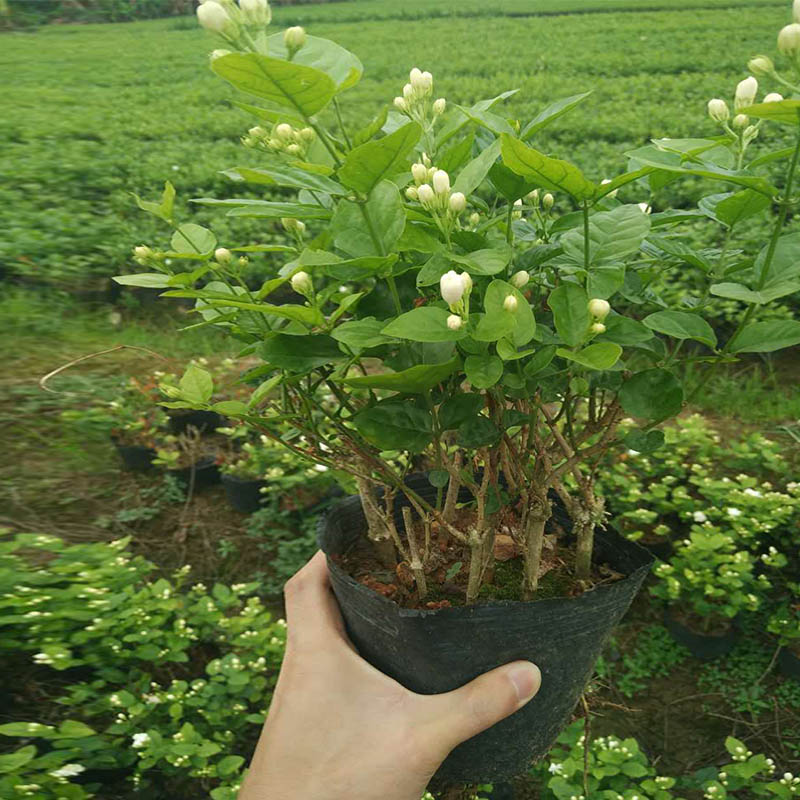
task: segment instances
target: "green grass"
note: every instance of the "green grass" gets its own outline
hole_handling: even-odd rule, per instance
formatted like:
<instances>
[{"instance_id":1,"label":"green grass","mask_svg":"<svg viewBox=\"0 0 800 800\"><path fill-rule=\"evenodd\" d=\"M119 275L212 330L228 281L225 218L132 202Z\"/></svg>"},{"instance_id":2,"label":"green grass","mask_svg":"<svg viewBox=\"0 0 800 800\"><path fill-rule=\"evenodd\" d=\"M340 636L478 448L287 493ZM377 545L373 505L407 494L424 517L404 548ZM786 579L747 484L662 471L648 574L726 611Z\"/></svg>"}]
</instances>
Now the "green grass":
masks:
<instances>
[{"instance_id":1,"label":"green grass","mask_svg":"<svg viewBox=\"0 0 800 800\"><path fill-rule=\"evenodd\" d=\"M219 171L233 165L257 165L258 155L239 146L238 138L252 122L228 103L235 93L208 71L206 55L215 43L188 17L127 24L45 27L36 32L4 35L0 66L15 78L7 83L0 105L0 202L4 209L4 234L0 239L0 269L72 290L92 276L108 276L127 269L131 246L164 234L131 202L130 191L153 196L167 178L177 186L185 220L212 221L221 241L262 240L275 231L272 225L248 220L235 223L210 209L187 208L185 200L200 195L228 196L234 191ZM709 96L731 96L751 53L774 51L775 32L787 21L788 3L746 0L538 0L506 0L490 4L477 0L415 0L401 4L382 0L282 7L276 11L276 27L300 21L313 33L335 39L358 54L367 68L363 81L343 98L348 125L362 124L399 91L414 63L434 72L437 93L464 104L516 87L521 91L505 105L505 114L525 120L554 99L590 89L594 92L580 111L548 128L536 143L540 148L574 160L597 179L625 170L624 151L657 136L713 133L704 109ZM770 127L767 138L781 135ZM680 195L693 197L684 185Z\"/></svg>"}]
</instances>

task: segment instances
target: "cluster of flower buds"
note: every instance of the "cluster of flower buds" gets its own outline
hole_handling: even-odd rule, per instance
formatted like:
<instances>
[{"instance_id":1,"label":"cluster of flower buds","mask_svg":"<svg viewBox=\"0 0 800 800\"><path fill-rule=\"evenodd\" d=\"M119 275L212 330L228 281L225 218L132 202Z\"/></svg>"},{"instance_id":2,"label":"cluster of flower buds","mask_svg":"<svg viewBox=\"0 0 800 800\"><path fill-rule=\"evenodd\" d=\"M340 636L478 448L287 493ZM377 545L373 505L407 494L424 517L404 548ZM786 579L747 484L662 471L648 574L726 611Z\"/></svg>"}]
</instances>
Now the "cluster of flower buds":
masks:
<instances>
[{"instance_id":1,"label":"cluster of flower buds","mask_svg":"<svg viewBox=\"0 0 800 800\"><path fill-rule=\"evenodd\" d=\"M588 310L593 319L590 328L591 333L597 335L606 332L606 327L603 322L611 310L610 304L604 299L594 298L589 301L588 306Z\"/></svg>"},{"instance_id":2,"label":"cluster of flower buds","mask_svg":"<svg viewBox=\"0 0 800 800\"><path fill-rule=\"evenodd\" d=\"M203 28L220 36L228 42L242 46L248 45L247 38L257 31L263 31L271 22L271 11L268 0L239 0L238 5L232 0L201 0L196 10L198 21Z\"/></svg>"},{"instance_id":3,"label":"cluster of flower buds","mask_svg":"<svg viewBox=\"0 0 800 800\"><path fill-rule=\"evenodd\" d=\"M414 67L409 73L409 82L405 84L401 95L394 98L394 106L399 112L421 124L425 130L430 130L435 119L444 114L447 104L445 98L433 99L433 78L431 73Z\"/></svg>"},{"instance_id":4,"label":"cluster of flower buds","mask_svg":"<svg viewBox=\"0 0 800 800\"><path fill-rule=\"evenodd\" d=\"M301 129L294 128L287 123L280 123L273 126L270 131L260 125L249 129L247 135L242 138L242 142L246 147L263 149L272 153L281 153L294 158L305 158L308 149L317 135L311 127L305 127Z\"/></svg>"},{"instance_id":5,"label":"cluster of flower buds","mask_svg":"<svg viewBox=\"0 0 800 800\"><path fill-rule=\"evenodd\" d=\"M452 313L447 320L447 327L452 330L459 330L469 315L469 299L473 284L471 277L467 272L458 273L454 270L451 270L440 277L440 290L442 297L448 305Z\"/></svg>"},{"instance_id":6,"label":"cluster of flower buds","mask_svg":"<svg viewBox=\"0 0 800 800\"><path fill-rule=\"evenodd\" d=\"M751 75L738 83L734 94L734 114L732 118L730 108L724 99L714 98L708 101L707 107L709 116L731 135L735 136L741 141L740 152L758 135L759 123L751 126L749 116L742 111L756 102L758 87L758 80ZM754 73L762 75L775 75L774 66L769 58L765 56L756 56L747 64ZM763 103L779 102L784 99L782 95L776 92L767 94L763 99Z\"/></svg>"},{"instance_id":7,"label":"cluster of flower buds","mask_svg":"<svg viewBox=\"0 0 800 800\"><path fill-rule=\"evenodd\" d=\"M421 161L412 165L411 169L414 185L407 188L405 192L407 199L414 201L418 201L424 208L432 213L449 227L466 208L467 202L466 197L462 192L452 191L448 173L432 165L428 156L423 152Z\"/></svg>"},{"instance_id":8,"label":"cluster of flower buds","mask_svg":"<svg viewBox=\"0 0 800 800\"><path fill-rule=\"evenodd\" d=\"M306 225L302 221L295 218L281 218L281 224L285 231L289 233L299 240L302 239L306 229Z\"/></svg>"}]
</instances>

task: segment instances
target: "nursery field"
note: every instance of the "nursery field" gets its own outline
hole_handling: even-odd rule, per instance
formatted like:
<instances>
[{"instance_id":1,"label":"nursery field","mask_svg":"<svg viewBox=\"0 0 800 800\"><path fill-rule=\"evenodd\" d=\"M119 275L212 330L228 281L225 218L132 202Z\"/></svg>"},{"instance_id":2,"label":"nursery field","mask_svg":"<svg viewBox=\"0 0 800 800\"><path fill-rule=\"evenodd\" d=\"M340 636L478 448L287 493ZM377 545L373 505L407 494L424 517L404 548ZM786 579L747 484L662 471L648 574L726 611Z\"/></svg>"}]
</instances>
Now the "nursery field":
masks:
<instances>
[{"instance_id":1,"label":"nursery field","mask_svg":"<svg viewBox=\"0 0 800 800\"><path fill-rule=\"evenodd\" d=\"M800 236L792 127L767 121L757 130L708 118L709 98L733 99L753 53L775 53L775 34L793 15L787 0L348 0L275 8L274 31L298 24L359 54L364 78L318 116L330 128L333 159L354 157L349 137L401 94L414 101L433 141L441 115L430 100L446 96L448 114L509 89L520 91L482 109L440 153L454 183L410 147L375 167L395 133L372 139L358 168L314 164L316 140L293 166L241 142L254 120L232 104L242 96L208 69L213 40L192 17L109 25L60 25L3 35L0 64L11 76L0 101L0 319L5 345L0 378L0 800L132 800L137 797L235 800L268 709L285 648L283 584L318 550L318 524L346 493L371 498L393 538L397 559L352 575L405 608L458 613L471 603L548 598L570 604L642 577L635 600L605 642L589 683L552 751L511 780L451 787L435 800L789 800L800 796L800 327ZM659 167L603 197L600 181L640 167L624 154L663 137L674 140ZM522 144L506 120L528 122L556 99L592 93ZM597 526L628 554L624 570L607 554L581 572L580 550ZM249 217L188 200L234 196L251 203L284 200L285 211ZM426 497L397 531L394 474ZM286 183L236 186L221 171L265 166ZM582 657L579 636L544 669L545 684ZM525 506L545 473L538 559L530 570L537 516ZM593 183L590 191L557 158L575 163ZM412 73L413 65L433 73L434 95ZM757 96L785 88L761 77ZM457 536L463 519L485 540ZM522 153L518 167L493 130ZM170 241L165 220L187 223ZM475 161L498 145L475 178ZM395 239L383 223L400 217Z\"/></svg>"}]
</instances>

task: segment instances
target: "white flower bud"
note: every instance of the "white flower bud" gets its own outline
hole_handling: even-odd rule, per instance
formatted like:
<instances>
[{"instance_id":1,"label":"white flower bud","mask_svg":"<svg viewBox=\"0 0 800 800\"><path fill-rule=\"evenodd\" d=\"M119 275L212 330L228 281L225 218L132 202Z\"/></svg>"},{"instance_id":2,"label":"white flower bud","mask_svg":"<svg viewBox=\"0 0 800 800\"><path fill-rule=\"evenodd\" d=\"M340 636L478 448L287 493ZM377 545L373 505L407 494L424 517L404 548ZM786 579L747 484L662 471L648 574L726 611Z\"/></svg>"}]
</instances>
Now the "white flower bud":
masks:
<instances>
[{"instance_id":1,"label":"white flower bud","mask_svg":"<svg viewBox=\"0 0 800 800\"><path fill-rule=\"evenodd\" d=\"M431 204L435 199L435 195L433 189L429 184L426 183L419 186L417 191L419 201L422 205L427 206Z\"/></svg>"},{"instance_id":2,"label":"white flower bud","mask_svg":"<svg viewBox=\"0 0 800 800\"><path fill-rule=\"evenodd\" d=\"M708 101L708 105L707 106L709 115L714 122L722 123L726 122L730 116L730 112L727 104L723 99L715 98Z\"/></svg>"},{"instance_id":3,"label":"white flower bud","mask_svg":"<svg viewBox=\"0 0 800 800\"><path fill-rule=\"evenodd\" d=\"M275 135L279 138L285 140L291 139L293 131L292 127L286 123L281 123L276 126L274 130Z\"/></svg>"},{"instance_id":4,"label":"white flower bud","mask_svg":"<svg viewBox=\"0 0 800 800\"><path fill-rule=\"evenodd\" d=\"M408 100L412 99L414 95L414 88L410 83L406 83L403 87L402 93L404 98Z\"/></svg>"},{"instance_id":5,"label":"white flower bud","mask_svg":"<svg viewBox=\"0 0 800 800\"><path fill-rule=\"evenodd\" d=\"M231 52L230 50L222 49L216 49L210 53L209 57L212 62L220 58L230 54Z\"/></svg>"},{"instance_id":6,"label":"white flower bud","mask_svg":"<svg viewBox=\"0 0 800 800\"><path fill-rule=\"evenodd\" d=\"M744 114L738 114L733 118L732 123L733 127L738 128L745 128L749 123L749 117Z\"/></svg>"},{"instance_id":7,"label":"white flower bud","mask_svg":"<svg viewBox=\"0 0 800 800\"><path fill-rule=\"evenodd\" d=\"M289 51L296 51L302 48L305 44L307 40L307 35L305 29L300 26L293 26L286 29L284 33L284 43Z\"/></svg>"},{"instance_id":8,"label":"white flower bud","mask_svg":"<svg viewBox=\"0 0 800 800\"><path fill-rule=\"evenodd\" d=\"M473 212L469 217L469 222L471 226L476 227L480 222L480 214L477 212Z\"/></svg>"},{"instance_id":9,"label":"white flower bud","mask_svg":"<svg viewBox=\"0 0 800 800\"><path fill-rule=\"evenodd\" d=\"M302 221L294 218L281 218L281 223L284 229L288 232L296 232L301 234L305 231L306 227Z\"/></svg>"},{"instance_id":10,"label":"white flower bud","mask_svg":"<svg viewBox=\"0 0 800 800\"><path fill-rule=\"evenodd\" d=\"M403 112L407 111L407 104L405 99L400 96L396 96L393 101L394 106L400 111Z\"/></svg>"},{"instance_id":11,"label":"white flower bud","mask_svg":"<svg viewBox=\"0 0 800 800\"><path fill-rule=\"evenodd\" d=\"M405 189L405 194L408 199L414 201L418 200L418 191L416 187L409 187Z\"/></svg>"},{"instance_id":12,"label":"white flower bud","mask_svg":"<svg viewBox=\"0 0 800 800\"><path fill-rule=\"evenodd\" d=\"M458 315L452 314L447 317L447 327L451 330L458 331L463 325L463 319Z\"/></svg>"},{"instance_id":13,"label":"white flower bud","mask_svg":"<svg viewBox=\"0 0 800 800\"><path fill-rule=\"evenodd\" d=\"M303 295L309 295L313 290L313 284L310 275L304 271L299 271L292 276L290 281L293 289L296 292Z\"/></svg>"},{"instance_id":14,"label":"white flower bud","mask_svg":"<svg viewBox=\"0 0 800 800\"><path fill-rule=\"evenodd\" d=\"M783 55L796 56L800 51L800 26L799 21L783 27L778 35L777 44L779 50Z\"/></svg>"},{"instance_id":15,"label":"white flower bud","mask_svg":"<svg viewBox=\"0 0 800 800\"><path fill-rule=\"evenodd\" d=\"M530 278L529 273L525 270L520 270L512 276L510 281L513 286L518 289L521 289L528 284Z\"/></svg>"},{"instance_id":16,"label":"white flower bud","mask_svg":"<svg viewBox=\"0 0 800 800\"><path fill-rule=\"evenodd\" d=\"M299 136L301 140L308 143L315 139L316 135L315 131L311 127L307 127L299 130Z\"/></svg>"},{"instance_id":17,"label":"white flower bud","mask_svg":"<svg viewBox=\"0 0 800 800\"><path fill-rule=\"evenodd\" d=\"M588 306L589 313L596 319L601 321L607 317L611 309L610 305L607 300L596 298L589 301Z\"/></svg>"},{"instance_id":18,"label":"white flower bud","mask_svg":"<svg viewBox=\"0 0 800 800\"><path fill-rule=\"evenodd\" d=\"M450 270L440 278L440 290L442 297L449 306L455 306L461 299L465 290L464 284L461 276L454 270Z\"/></svg>"},{"instance_id":19,"label":"white flower bud","mask_svg":"<svg viewBox=\"0 0 800 800\"><path fill-rule=\"evenodd\" d=\"M409 81L410 85L414 88L421 85L422 79L422 72L419 68L415 67L410 70L409 75Z\"/></svg>"},{"instance_id":20,"label":"white flower bud","mask_svg":"<svg viewBox=\"0 0 800 800\"><path fill-rule=\"evenodd\" d=\"M267 0L239 0L239 5L244 19L247 24L260 26L268 24L271 16Z\"/></svg>"},{"instance_id":21,"label":"white flower bud","mask_svg":"<svg viewBox=\"0 0 800 800\"><path fill-rule=\"evenodd\" d=\"M226 248L217 248L214 253L215 259L218 263L223 264L228 264L232 259L232 254L230 250Z\"/></svg>"},{"instance_id":22,"label":"white flower bud","mask_svg":"<svg viewBox=\"0 0 800 800\"><path fill-rule=\"evenodd\" d=\"M734 105L736 112L753 104L755 100L758 88L758 81L752 75L738 83L736 88Z\"/></svg>"},{"instance_id":23,"label":"white flower bud","mask_svg":"<svg viewBox=\"0 0 800 800\"><path fill-rule=\"evenodd\" d=\"M198 6L196 12L199 23L204 28L214 33L222 34L229 30L234 23L223 6L214 0L207 0Z\"/></svg>"},{"instance_id":24,"label":"white flower bud","mask_svg":"<svg viewBox=\"0 0 800 800\"><path fill-rule=\"evenodd\" d=\"M450 181L448 173L443 170L436 170L432 178L433 188L436 194L442 195L450 192Z\"/></svg>"},{"instance_id":25,"label":"white flower bud","mask_svg":"<svg viewBox=\"0 0 800 800\"><path fill-rule=\"evenodd\" d=\"M652 207L646 202L637 203L642 213L648 214L652 214Z\"/></svg>"},{"instance_id":26,"label":"white flower bud","mask_svg":"<svg viewBox=\"0 0 800 800\"><path fill-rule=\"evenodd\" d=\"M595 334L603 334L606 330L606 326L602 323L598 322L591 325L591 332Z\"/></svg>"},{"instance_id":27,"label":"white flower bud","mask_svg":"<svg viewBox=\"0 0 800 800\"><path fill-rule=\"evenodd\" d=\"M433 83L433 77L431 73L425 70L422 74L422 81L421 85L423 94L428 94L432 91Z\"/></svg>"},{"instance_id":28,"label":"white flower bud","mask_svg":"<svg viewBox=\"0 0 800 800\"><path fill-rule=\"evenodd\" d=\"M550 193L546 193L542 198L542 205L545 210L551 209L554 204L554 196Z\"/></svg>"},{"instance_id":29,"label":"white flower bud","mask_svg":"<svg viewBox=\"0 0 800 800\"><path fill-rule=\"evenodd\" d=\"M134 248L133 252L136 259L144 260L152 256L152 251L150 247L141 245Z\"/></svg>"},{"instance_id":30,"label":"white flower bud","mask_svg":"<svg viewBox=\"0 0 800 800\"><path fill-rule=\"evenodd\" d=\"M449 203L449 207L452 212L456 214L460 213L466 209L466 198L464 194L460 192L455 192L450 195Z\"/></svg>"},{"instance_id":31,"label":"white flower bud","mask_svg":"<svg viewBox=\"0 0 800 800\"><path fill-rule=\"evenodd\" d=\"M297 156L302 155L302 148L298 144L294 143L286 146L286 153L290 155Z\"/></svg>"},{"instance_id":32,"label":"white flower bud","mask_svg":"<svg viewBox=\"0 0 800 800\"><path fill-rule=\"evenodd\" d=\"M439 98L433 102L433 110L434 114L439 115L444 114L446 107L446 102L445 98Z\"/></svg>"},{"instance_id":33,"label":"white flower bud","mask_svg":"<svg viewBox=\"0 0 800 800\"><path fill-rule=\"evenodd\" d=\"M262 138L266 136L267 134L266 130L260 126L254 126L248 130L248 134L253 137Z\"/></svg>"},{"instance_id":34,"label":"white flower bud","mask_svg":"<svg viewBox=\"0 0 800 800\"><path fill-rule=\"evenodd\" d=\"M512 219L521 219L522 215L522 209L523 203L522 199L516 199L513 204Z\"/></svg>"},{"instance_id":35,"label":"white flower bud","mask_svg":"<svg viewBox=\"0 0 800 800\"><path fill-rule=\"evenodd\" d=\"M473 282L469 273L464 272L460 275L465 294L471 292L473 286Z\"/></svg>"},{"instance_id":36,"label":"white flower bud","mask_svg":"<svg viewBox=\"0 0 800 800\"><path fill-rule=\"evenodd\" d=\"M766 95L763 100L764 103L781 102L784 98L780 93L774 92Z\"/></svg>"},{"instance_id":37,"label":"white flower bud","mask_svg":"<svg viewBox=\"0 0 800 800\"><path fill-rule=\"evenodd\" d=\"M768 76L774 73L774 64L768 56L762 55L757 55L750 59L747 64L748 70L757 76Z\"/></svg>"},{"instance_id":38,"label":"white flower bud","mask_svg":"<svg viewBox=\"0 0 800 800\"><path fill-rule=\"evenodd\" d=\"M528 199L534 206L538 205L539 199L539 189L534 189L526 195L526 199Z\"/></svg>"},{"instance_id":39,"label":"white flower bud","mask_svg":"<svg viewBox=\"0 0 800 800\"><path fill-rule=\"evenodd\" d=\"M512 294L508 294L503 303L503 308L507 311L512 313L516 311L518 306L518 302L516 296Z\"/></svg>"},{"instance_id":40,"label":"white flower bud","mask_svg":"<svg viewBox=\"0 0 800 800\"><path fill-rule=\"evenodd\" d=\"M427 167L425 168L430 168L432 165L431 161L427 153L423 152L422 151L421 157L422 163Z\"/></svg>"},{"instance_id":41,"label":"white flower bud","mask_svg":"<svg viewBox=\"0 0 800 800\"><path fill-rule=\"evenodd\" d=\"M412 176L415 182L418 186L427 181L427 175L428 171L424 164L420 163L414 163L411 167Z\"/></svg>"}]
</instances>

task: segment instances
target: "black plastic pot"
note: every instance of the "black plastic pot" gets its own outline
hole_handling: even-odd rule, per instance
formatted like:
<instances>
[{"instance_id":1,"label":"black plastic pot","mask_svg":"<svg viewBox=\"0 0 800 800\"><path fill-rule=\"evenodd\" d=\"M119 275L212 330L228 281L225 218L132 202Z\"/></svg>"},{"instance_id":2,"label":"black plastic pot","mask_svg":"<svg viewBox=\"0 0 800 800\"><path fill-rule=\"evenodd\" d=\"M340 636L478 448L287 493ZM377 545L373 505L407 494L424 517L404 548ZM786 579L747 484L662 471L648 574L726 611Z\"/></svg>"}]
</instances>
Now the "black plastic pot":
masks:
<instances>
[{"instance_id":1,"label":"black plastic pot","mask_svg":"<svg viewBox=\"0 0 800 800\"><path fill-rule=\"evenodd\" d=\"M672 554L674 549L671 541L667 539L659 541L646 542L640 540L638 543L657 558L663 561L668 561Z\"/></svg>"},{"instance_id":2,"label":"black plastic pot","mask_svg":"<svg viewBox=\"0 0 800 800\"><path fill-rule=\"evenodd\" d=\"M680 622L673 616L671 608L667 608L664 613L664 624L674 640L688 649L694 657L703 660L713 660L729 653L733 648L740 637L741 632L734 619L731 629L726 633L721 635L712 635L696 633Z\"/></svg>"},{"instance_id":3,"label":"black plastic pot","mask_svg":"<svg viewBox=\"0 0 800 800\"><path fill-rule=\"evenodd\" d=\"M115 447L122 460L124 468L129 471L141 472L149 470L152 466L152 460L156 456L156 452L153 448L137 445L124 445L114 441Z\"/></svg>"},{"instance_id":4,"label":"black plastic pot","mask_svg":"<svg viewBox=\"0 0 800 800\"><path fill-rule=\"evenodd\" d=\"M786 647L782 647L778 654L777 661L778 666L781 672L786 676L794 679L800 682L800 658Z\"/></svg>"},{"instance_id":5,"label":"black plastic pot","mask_svg":"<svg viewBox=\"0 0 800 800\"><path fill-rule=\"evenodd\" d=\"M332 585L352 640L364 659L411 690L424 694L435 694L455 689L490 669L518 659L532 660L542 670L542 687L534 699L515 714L454 749L434 776L434 788L460 782L478 783L510 778L526 771L533 761L545 755L570 717L590 676L605 641L629 606L650 569L652 557L638 545L609 530L597 533L595 559L628 576L620 581L598 587L575 598L546 599L528 603L505 601L436 610L407 610L355 581L331 558L342 555L364 535L366 526L359 497L349 497L336 504L320 522L319 542L328 559ZM432 501L437 492L424 480L413 488ZM401 513L402 501L396 501L396 514Z\"/></svg>"},{"instance_id":6,"label":"black plastic pot","mask_svg":"<svg viewBox=\"0 0 800 800\"><path fill-rule=\"evenodd\" d=\"M252 513L260 509L263 496L260 489L266 485L266 481L258 479L243 479L227 474L222 474L221 478L229 504L237 511L244 513Z\"/></svg>"},{"instance_id":7,"label":"black plastic pot","mask_svg":"<svg viewBox=\"0 0 800 800\"><path fill-rule=\"evenodd\" d=\"M171 412L169 420L169 426L170 432L177 435L185 432L190 426L195 428L201 433L213 432L215 428L224 426L225 419L219 413L211 411L197 410L179 413Z\"/></svg>"},{"instance_id":8,"label":"black plastic pot","mask_svg":"<svg viewBox=\"0 0 800 800\"><path fill-rule=\"evenodd\" d=\"M216 484L220 483L220 473L213 457L207 457L200 460L193 465L189 467L167 470L167 473L176 479L187 488L192 487L194 491L198 491ZM194 482L192 483L192 472L194 472Z\"/></svg>"}]
</instances>

